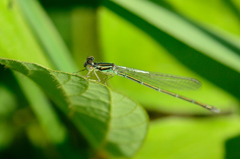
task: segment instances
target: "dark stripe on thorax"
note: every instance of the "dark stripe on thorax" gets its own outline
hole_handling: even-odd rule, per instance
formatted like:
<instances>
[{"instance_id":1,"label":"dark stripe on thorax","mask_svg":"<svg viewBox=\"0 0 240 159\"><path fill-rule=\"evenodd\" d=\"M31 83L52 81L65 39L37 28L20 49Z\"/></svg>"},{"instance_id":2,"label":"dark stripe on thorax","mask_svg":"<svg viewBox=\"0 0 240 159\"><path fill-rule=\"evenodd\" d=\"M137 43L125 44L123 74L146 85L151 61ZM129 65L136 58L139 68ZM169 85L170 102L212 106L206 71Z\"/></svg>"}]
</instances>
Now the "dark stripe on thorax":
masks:
<instances>
[{"instance_id":1,"label":"dark stripe on thorax","mask_svg":"<svg viewBox=\"0 0 240 159\"><path fill-rule=\"evenodd\" d=\"M113 67L114 65L114 63L97 63L97 66L104 66Z\"/></svg>"},{"instance_id":2,"label":"dark stripe on thorax","mask_svg":"<svg viewBox=\"0 0 240 159\"><path fill-rule=\"evenodd\" d=\"M115 63L95 63L96 67L99 71L109 70L113 69L115 65L113 64Z\"/></svg>"}]
</instances>

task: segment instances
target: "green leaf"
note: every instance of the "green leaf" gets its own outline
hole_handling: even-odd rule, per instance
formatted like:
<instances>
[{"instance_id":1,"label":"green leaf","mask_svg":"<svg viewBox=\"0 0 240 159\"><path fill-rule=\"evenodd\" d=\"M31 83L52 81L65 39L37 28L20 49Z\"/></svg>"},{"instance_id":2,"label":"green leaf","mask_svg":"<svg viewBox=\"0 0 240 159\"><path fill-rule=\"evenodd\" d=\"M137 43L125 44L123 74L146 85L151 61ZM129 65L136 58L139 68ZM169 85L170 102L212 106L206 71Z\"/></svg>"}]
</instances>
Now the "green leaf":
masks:
<instances>
[{"instance_id":1,"label":"green leaf","mask_svg":"<svg viewBox=\"0 0 240 159\"><path fill-rule=\"evenodd\" d=\"M106 148L107 152L115 156L132 156L140 147L147 133L148 119L144 110L134 101L118 93L110 91L108 88L101 84L86 80L86 79L76 74L72 74L51 70L37 64L7 59L0 58L0 63L11 69L22 73L37 83L44 91L59 107L65 114L69 116L78 129L82 132L90 144L96 149L100 149L101 146Z\"/></svg>"},{"instance_id":2,"label":"green leaf","mask_svg":"<svg viewBox=\"0 0 240 159\"><path fill-rule=\"evenodd\" d=\"M113 62L117 65L129 67L144 70L179 75L195 78L202 82L202 89L197 91L182 91L174 92L195 100L201 102L215 106L221 109L222 112L231 112L235 111L238 104L238 102L233 96L212 84L192 71L183 64L179 62L155 41L148 35L121 17L105 8L100 9L101 35L102 46L105 60L101 62ZM111 82L111 87L126 94L135 99L147 108L153 110L161 111L173 114L209 114L209 111L187 102L155 91L130 80L124 79L121 77L115 77L108 81ZM124 32L124 34L119 34L120 32ZM96 61L100 61L97 58Z\"/></svg>"},{"instance_id":3,"label":"green leaf","mask_svg":"<svg viewBox=\"0 0 240 159\"><path fill-rule=\"evenodd\" d=\"M240 116L224 116L226 117L206 118L185 118L171 117L160 120L153 121L150 126L150 129L144 145L137 155L133 159L142 159L146 158L157 159L161 158L166 159L180 158L195 159L211 159L224 158L225 154L223 150L225 140L239 133L240 129Z\"/></svg>"},{"instance_id":4,"label":"green leaf","mask_svg":"<svg viewBox=\"0 0 240 159\"><path fill-rule=\"evenodd\" d=\"M109 132L107 138L107 142L106 147L108 151L112 152L113 155L118 156L125 156L129 157L133 156L136 151L132 151L134 150L138 150L140 146L141 147L143 140L147 134L146 130L148 126L147 121L147 115L145 111L136 103L132 100L119 93L111 91L112 103L113 104L112 111L111 115L112 119L110 123L110 127Z\"/></svg>"},{"instance_id":5,"label":"green leaf","mask_svg":"<svg viewBox=\"0 0 240 159\"><path fill-rule=\"evenodd\" d=\"M76 64L72 62L73 60L69 51L54 26L41 6L37 0L19 0L17 2L21 8L26 18L30 24L33 30L43 47L46 51L46 55L57 70L72 72L77 70Z\"/></svg>"},{"instance_id":6,"label":"green leaf","mask_svg":"<svg viewBox=\"0 0 240 159\"><path fill-rule=\"evenodd\" d=\"M171 54L187 66L212 82L231 93L236 97L239 97L240 93L240 87L235 85L240 79L240 58L239 53L240 49L238 45L239 40L234 39L228 40L222 39L220 35L217 40L196 26L182 18L179 15L164 7L153 3L149 1L132 1L123 0L119 1L105 1L105 6L132 23L144 31L154 39L167 50ZM225 41L225 45L219 41ZM224 72L224 75L221 73Z\"/></svg>"},{"instance_id":7,"label":"green leaf","mask_svg":"<svg viewBox=\"0 0 240 159\"><path fill-rule=\"evenodd\" d=\"M200 22L219 31L218 29L223 29L229 32L239 36L240 35L239 24L240 16L239 11L240 7L240 3L234 3L234 1L237 2L238 0L229 1L213 0L209 1L209 3L205 3L201 0L197 0L193 1L184 0L182 1L167 1L167 4L171 6L173 11L174 10L178 12L179 12L185 16L195 20L196 21ZM155 0L151 0L157 3L160 1Z\"/></svg>"},{"instance_id":8,"label":"green leaf","mask_svg":"<svg viewBox=\"0 0 240 159\"><path fill-rule=\"evenodd\" d=\"M58 119L58 117L46 96L45 95L39 87L31 80L25 76L18 72L15 72L15 76L18 80L19 84L22 86L22 90L24 94L27 98L30 105L37 118L44 130L46 135L51 142L54 143L63 143L66 138L67 134L66 133L66 129Z\"/></svg>"},{"instance_id":9,"label":"green leaf","mask_svg":"<svg viewBox=\"0 0 240 159\"><path fill-rule=\"evenodd\" d=\"M44 54L41 49L37 43L24 19L18 6L13 0L12 8L8 8L8 0L3 0L1 1L0 2L0 23L1 27L0 42L0 57L2 57L20 60L25 61L33 62L33 61L41 64L47 67L51 67L52 66L47 58Z\"/></svg>"},{"instance_id":10,"label":"green leaf","mask_svg":"<svg viewBox=\"0 0 240 159\"><path fill-rule=\"evenodd\" d=\"M9 0L0 1L0 22L1 26L0 45L0 57L15 59L26 61L36 62L48 67L52 66L47 58L43 53L41 49L38 45L30 30L23 17L18 5L17 5L16 1L11 1L12 3L11 7L9 7ZM51 104L41 90L37 86L35 83L29 81L23 77L16 74L15 76L17 79L23 92L20 94L24 94L30 104L30 106L41 124L49 140L53 143L60 143L64 141L66 137L66 131L58 118L56 114L53 110ZM3 75L8 76L7 73ZM55 133L58 132L58 135ZM46 114L48 115L46 118Z\"/></svg>"}]
</instances>

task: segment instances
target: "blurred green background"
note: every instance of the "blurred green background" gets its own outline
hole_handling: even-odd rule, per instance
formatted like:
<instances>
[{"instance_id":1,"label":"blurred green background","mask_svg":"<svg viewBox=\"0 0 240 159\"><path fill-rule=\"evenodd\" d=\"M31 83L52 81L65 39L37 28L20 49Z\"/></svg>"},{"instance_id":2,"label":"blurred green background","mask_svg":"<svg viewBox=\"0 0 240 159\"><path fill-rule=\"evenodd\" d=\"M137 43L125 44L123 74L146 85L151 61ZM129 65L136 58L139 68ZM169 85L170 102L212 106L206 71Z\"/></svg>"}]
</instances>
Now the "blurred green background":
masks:
<instances>
[{"instance_id":1,"label":"blurred green background","mask_svg":"<svg viewBox=\"0 0 240 159\"><path fill-rule=\"evenodd\" d=\"M196 159L203 159L240 158L240 118L239 114L240 84L240 0L234 0L148 0L137 1L119 0L112 1L88 0L0 0L0 57L37 63L49 68L72 73L83 69L83 65L87 56L92 55L97 62L111 62L117 65L135 68L143 70L193 77L201 81L202 89L192 92L177 92L177 93L214 106L222 110L218 115L213 114L202 108L187 102L162 94L121 77L115 77L108 81L108 86L113 90L122 93L140 103L147 111L150 118L149 129L147 136L143 145L132 158L171 159L179 158ZM92 149L82 135L68 119L40 90L35 84L18 73L14 73L0 65L0 158L113 158L117 156L109 156L103 151L93 155ZM45 127L50 120L52 126ZM86 71L80 73L86 76Z\"/></svg>"}]
</instances>

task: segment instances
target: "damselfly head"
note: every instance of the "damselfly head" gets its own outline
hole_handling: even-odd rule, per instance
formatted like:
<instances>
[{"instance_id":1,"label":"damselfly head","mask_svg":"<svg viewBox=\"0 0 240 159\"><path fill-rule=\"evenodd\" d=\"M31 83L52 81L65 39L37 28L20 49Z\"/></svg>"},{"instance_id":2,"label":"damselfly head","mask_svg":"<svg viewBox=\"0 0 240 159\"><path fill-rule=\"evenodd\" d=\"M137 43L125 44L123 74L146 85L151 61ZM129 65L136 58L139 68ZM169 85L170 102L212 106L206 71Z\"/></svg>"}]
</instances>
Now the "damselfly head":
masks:
<instances>
[{"instance_id":1,"label":"damselfly head","mask_svg":"<svg viewBox=\"0 0 240 159\"><path fill-rule=\"evenodd\" d=\"M89 61L93 62L94 61L94 57L92 56L88 56L87 59L87 61Z\"/></svg>"},{"instance_id":2,"label":"damselfly head","mask_svg":"<svg viewBox=\"0 0 240 159\"><path fill-rule=\"evenodd\" d=\"M86 65L91 65L92 66L93 65L94 57L92 56L88 56L85 63L84 62L84 67L88 66Z\"/></svg>"}]
</instances>

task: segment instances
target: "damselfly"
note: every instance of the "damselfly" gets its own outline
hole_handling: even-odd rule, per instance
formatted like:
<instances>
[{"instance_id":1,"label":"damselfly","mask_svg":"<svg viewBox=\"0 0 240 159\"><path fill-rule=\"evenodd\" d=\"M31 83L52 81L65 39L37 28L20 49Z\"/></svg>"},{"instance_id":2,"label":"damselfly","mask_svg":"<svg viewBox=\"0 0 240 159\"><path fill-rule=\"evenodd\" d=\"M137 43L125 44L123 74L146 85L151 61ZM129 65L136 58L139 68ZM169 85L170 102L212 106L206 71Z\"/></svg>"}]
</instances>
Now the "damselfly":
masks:
<instances>
[{"instance_id":1,"label":"damselfly","mask_svg":"<svg viewBox=\"0 0 240 159\"><path fill-rule=\"evenodd\" d=\"M101 81L97 74L96 73L97 71L107 75L113 76L116 75L129 79L142 85L146 86L155 90L172 96L186 101L191 103L196 104L215 113L219 113L221 111L217 108L213 107L213 106L201 103L189 98L171 92L166 90L193 90L197 89L201 87L201 83L196 79L182 76L178 76L174 75L160 73L145 71L131 68L120 66L118 66L113 63L107 63L99 62L101 63L93 62L94 58L93 56L89 56L86 61L84 65L88 72L87 77L91 74L95 74L99 81Z\"/></svg>"}]
</instances>

